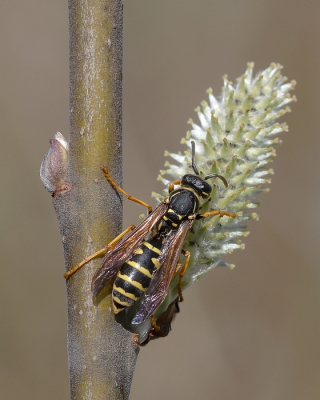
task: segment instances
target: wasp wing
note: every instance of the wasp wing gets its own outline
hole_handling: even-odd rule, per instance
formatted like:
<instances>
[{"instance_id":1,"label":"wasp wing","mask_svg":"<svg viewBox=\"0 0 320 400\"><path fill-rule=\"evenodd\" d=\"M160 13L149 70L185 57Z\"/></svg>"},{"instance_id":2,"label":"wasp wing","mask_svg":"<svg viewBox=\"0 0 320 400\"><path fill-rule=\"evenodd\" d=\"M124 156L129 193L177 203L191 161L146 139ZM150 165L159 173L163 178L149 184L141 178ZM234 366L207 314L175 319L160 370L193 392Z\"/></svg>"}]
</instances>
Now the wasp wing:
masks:
<instances>
[{"instance_id":1,"label":"wasp wing","mask_svg":"<svg viewBox=\"0 0 320 400\"><path fill-rule=\"evenodd\" d=\"M187 220L182 222L177 232L175 233L171 233L164 243L159 260L161 266L152 279L149 287L145 294L136 314L132 321L133 324L140 324L153 314L156 309L163 301L168 291L169 286L175 272L176 268L186 236L192 225L195 220Z\"/></svg>"},{"instance_id":2,"label":"wasp wing","mask_svg":"<svg viewBox=\"0 0 320 400\"><path fill-rule=\"evenodd\" d=\"M94 295L96 295L106 286L109 281L120 269L123 264L130 256L135 248L142 242L144 238L152 229L165 213L168 206L163 202L158 205L156 209L146 217L144 221L131 232L124 240L117 243L115 247L109 250L104 257L101 264L93 276L91 288Z\"/></svg>"}]
</instances>

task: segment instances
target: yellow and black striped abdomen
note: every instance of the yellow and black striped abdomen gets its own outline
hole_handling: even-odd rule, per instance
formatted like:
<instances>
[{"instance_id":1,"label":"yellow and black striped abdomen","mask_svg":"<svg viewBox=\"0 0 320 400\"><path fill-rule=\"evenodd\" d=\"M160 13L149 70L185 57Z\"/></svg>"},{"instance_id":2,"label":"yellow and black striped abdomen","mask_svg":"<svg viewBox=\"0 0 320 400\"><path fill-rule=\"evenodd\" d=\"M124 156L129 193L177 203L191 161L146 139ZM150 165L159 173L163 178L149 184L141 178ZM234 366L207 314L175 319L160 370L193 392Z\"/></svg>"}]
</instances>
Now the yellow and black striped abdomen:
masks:
<instances>
[{"instance_id":1,"label":"yellow and black striped abdomen","mask_svg":"<svg viewBox=\"0 0 320 400\"><path fill-rule=\"evenodd\" d=\"M113 286L113 300L114 312L117 313L130 306L143 295L143 294L149 287L154 271L159 267L159 263L158 259L161 251L162 241L154 238L148 241L144 241L140 246L136 248L129 260L125 262L118 273Z\"/></svg>"}]
</instances>

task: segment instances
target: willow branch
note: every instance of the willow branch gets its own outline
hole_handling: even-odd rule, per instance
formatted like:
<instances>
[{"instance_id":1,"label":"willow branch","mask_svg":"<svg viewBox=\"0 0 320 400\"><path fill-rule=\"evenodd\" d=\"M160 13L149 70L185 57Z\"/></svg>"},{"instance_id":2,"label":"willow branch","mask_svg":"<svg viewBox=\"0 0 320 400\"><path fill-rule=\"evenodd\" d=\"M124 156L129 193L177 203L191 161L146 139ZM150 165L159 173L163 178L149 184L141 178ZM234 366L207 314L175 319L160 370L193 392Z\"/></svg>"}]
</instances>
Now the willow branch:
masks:
<instances>
[{"instance_id":1,"label":"willow branch","mask_svg":"<svg viewBox=\"0 0 320 400\"><path fill-rule=\"evenodd\" d=\"M59 168L59 183L51 190L54 195L53 203L57 214L64 250L66 271L70 269L83 259L104 246L120 233L122 224L122 209L121 198L105 179L100 167L106 164L115 181L122 184L122 147L121 143L122 111L122 0L104 0L92 2L84 0L69 0L70 42L70 123L68 163L64 179L61 178L63 168ZM132 339L132 335L115 322L112 310L109 287L100 299L93 299L91 291L91 278L101 260L97 259L89 263L67 281L68 325L68 349L71 399L128 399L132 377L138 350ZM42 171L48 171L56 161L64 158L51 157L51 163L48 168L42 166ZM51 140L51 152L55 148Z\"/></svg>"}]
</instances>

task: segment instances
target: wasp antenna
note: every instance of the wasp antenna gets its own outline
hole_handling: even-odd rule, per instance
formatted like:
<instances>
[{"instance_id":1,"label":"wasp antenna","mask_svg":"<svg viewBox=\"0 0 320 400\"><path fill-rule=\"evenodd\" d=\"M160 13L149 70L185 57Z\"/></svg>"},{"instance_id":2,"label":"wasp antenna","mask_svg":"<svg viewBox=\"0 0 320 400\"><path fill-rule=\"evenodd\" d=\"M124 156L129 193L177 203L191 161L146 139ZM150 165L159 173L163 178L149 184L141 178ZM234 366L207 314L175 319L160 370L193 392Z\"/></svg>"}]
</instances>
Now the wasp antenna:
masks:
<instances>
[{"instance_id":1,"label":"wasp antenna","mask_svg":"<svg viewBox=\"0 0 320 400\"><path fill-rule=\"evenodd\" d=\"M225 178L222 176L218 174L213 174L206 176L204 179L206 180L210 178L217 177L222 180L226 188L228 187L228 184Z\"/></svg>"},{"instance_id":2,"label":"wasp antenna","mask_svg":"<svg viewBox=\"0 0 320 400\"><path fill-rule=\"evenodd\" d=\"M192 167L196 175L199 175L199 173L195 163L195 142L193 141L191 141L192 151Z\"/></svg>"}]
</instances>

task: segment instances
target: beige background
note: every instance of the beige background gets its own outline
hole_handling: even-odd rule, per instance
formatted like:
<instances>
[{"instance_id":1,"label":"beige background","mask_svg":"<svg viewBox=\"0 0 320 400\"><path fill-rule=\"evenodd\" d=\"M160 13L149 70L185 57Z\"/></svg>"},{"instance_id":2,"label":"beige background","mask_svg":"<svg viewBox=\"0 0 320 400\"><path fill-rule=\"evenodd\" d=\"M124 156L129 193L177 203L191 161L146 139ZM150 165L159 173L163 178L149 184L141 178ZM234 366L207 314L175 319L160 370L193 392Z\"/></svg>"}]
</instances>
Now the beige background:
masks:
<instances>
[{"instance_id":1,"label":"beige background","mask_svg":"<svg viewBox=\"0 0 320 400\"><path fill-rule=\"evenodd\" d=\"M284 74L298 82L295 93L299 101L292 105L293 112L284 118L289 124L291 132L281 135L284 142L273 165L275 172L270 193L261 196L260 223L251 222L252 233L245 241L247 250L235 252L227 259L236 265L236 270L217 269L188 290L169 337L152 343L140 351L130 399L239 400L320 400L320 336L319 200L319 79L319 1L311 0L125 0L124 41L124 185L128 193L149 201L151 190L162 190L156 177L164 162L164 150L184 150L179 143L188 128L186 121L191 117L197 119L193 110L206 96L205 91L210 85L218 96L222 83L221 76L227 72L231 81L244 72L247 61L256 61L256 73L274 61L285 65ZM63 258L58 229L50 197L42 186L38 177L40 163L48 148L48 141L58 130L65 134L68 130L68 39L67 2L60 0L2 0L0 6L1 152L0 156L1 184L0 398L7 400L61 400L69 397L66 350L65 284L63 278ZM137 222L137 216L144 210L126 201L124 226Z\"/></svg>"}]
</instances>

